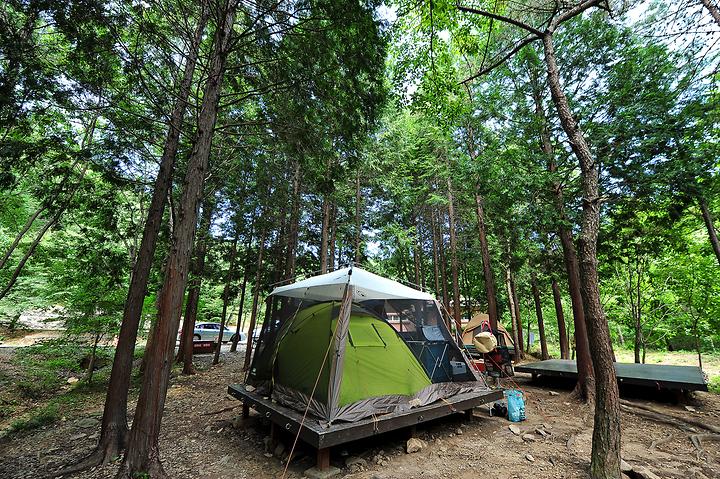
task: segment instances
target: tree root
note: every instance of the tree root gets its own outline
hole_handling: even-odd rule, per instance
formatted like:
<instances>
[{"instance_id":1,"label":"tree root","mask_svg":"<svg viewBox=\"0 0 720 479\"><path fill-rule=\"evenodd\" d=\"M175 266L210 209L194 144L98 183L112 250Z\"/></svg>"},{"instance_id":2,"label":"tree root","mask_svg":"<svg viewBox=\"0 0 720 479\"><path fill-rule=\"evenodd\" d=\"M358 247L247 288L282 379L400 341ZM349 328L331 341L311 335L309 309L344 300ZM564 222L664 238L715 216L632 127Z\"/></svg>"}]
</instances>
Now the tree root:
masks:
<instances>
[{"instance_id":1,"label":"tree root","mask_svg":"<svg viewBox=\"0 0 720 479\"><path fill-rule=\"evenodd\" d=\"M702 440L720 441L720 434L691 434L689 438L696 450L697 460L699 461L703 460L703 456L705 455L705 451L702 446Z\"/></svg>"},{"instance_id":2,"label":"tree root","mask_svg":"<svg viewBox=\"0 0 720 479\"><path fill-rule=\"evenodd\" d=\"M118 458L122 449L119 443L120 441L117 436L110 434L105 440L101 439L97 446L92 453L78 462L70 465L50 474L48 478L55 478L76 473L101 465L107 464Z\"/></svg>"},{"instance_id":3,"label":"tree root","mask_svg":"<svg viewBox=\"0 0 720 479\"><path fill-rule=\"evenodd\" d=\"M695 419L675 416L646 405L634 403L626 400L620 399L621 410L652 419L659 422L663 422L692 432L696 431L692 428L697 428L709 431L716 434L720 434L720 427L715 426Z\"/></svg>"},{"instance_id":4,"label":"tree root","mask_svg":"<svg viewBox=\"0 0 720 479\"><path fill-rule=\"evenodd\" d=\"M153 479L171 479L169 475L165 472L161 462L158 458L152 458L143 471L135 470L131 470L126 459L115 477L115 479L135 479L140 473L144 474Z\"/></svg>"},{"instance_id":5,"label":"tree root","mask_svg":"<svg viewBox=\"0 0 720 479\"><path fill-rule=\"evenodd\" d=\"M657 446L664 444L672 440L672 435L669 435L662 439L654 440L653 440L651 444L649 450L653 450L657 448Z\"/></svg>"}]
</instances>

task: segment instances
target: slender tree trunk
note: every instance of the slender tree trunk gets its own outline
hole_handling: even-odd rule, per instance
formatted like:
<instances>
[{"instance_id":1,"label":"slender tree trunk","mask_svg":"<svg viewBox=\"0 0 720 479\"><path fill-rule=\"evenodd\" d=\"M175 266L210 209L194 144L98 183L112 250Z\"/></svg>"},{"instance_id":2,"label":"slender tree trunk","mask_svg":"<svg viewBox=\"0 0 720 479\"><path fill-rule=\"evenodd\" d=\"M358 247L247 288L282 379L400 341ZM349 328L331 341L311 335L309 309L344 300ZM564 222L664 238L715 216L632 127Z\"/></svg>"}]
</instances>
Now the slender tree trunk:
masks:
<instances>
[{"instance_id":1,"label":"slender tree trunk","mask_svg":"<svg viewBox=\"0 0 720 479\"><path fill-rule=\"evenodd\" d=\"M217 345L214 356L213 364L218 364L219 362L220 352L222 344L225 325L227 318L227 311L230 295L230 291L235 264L235 260L237 252L238 233L237 231L233 241L230 259L223 294L223 303L220 329L218 337Z\"/></svg>"},{"instance_id":2,"label":"slender tree trunk","mask_svg":"<svg viewBox=\"0 0 720 479\"><path fill-rule=\"evenodd\" d=\"M522 345L518 345L521 341L518 335L517 315L517 311L515 307L511 283L511 273L508 265L505 274L505 282L511 319L511 327L513 339L516 362L523 358Z\"/></svg>"},{"instance_id":3,"label":"slender tree trunk","mask_svg":"<svg viewBox=\"0 0 720 479\"><path fill-rule=\"evenodd\" d=\"M429 213L431 225L432 235L433 264L435 294L437 298L441 295L440 280L438 250L439 246L439 242L437 238L437 226L436 226L434 210L431 208Z\"/></svg>"},{"instance_id":4,"label":"slender tree trunk","mask_svg":"<svg viewBox=\"0 0 720 479\"><path fill-rule=\"evenodd\" d=\"M455 215L454 204L454 199L452 181L448 175L447 182L449 229L451 264L452 285L453 295L453 317L456 329L458 333L462 331L461 318L461 310L459 284L458 271L459 265L458 265Z\"/></svg>"},{"instance_id":5,"label":"slender tree trunk","mask_svg":"<svg viewBox=\"0 0 720 479\"><path fill-rule=\"evenodd\" d=\"M570 357L568 340L561 295L557 281L553 277L552 286L553 297L557 321L558 325L561 359L569 359Z\"/></svg>"},{"instance_id":6,"label":"slender tree trunk","mask_svg":"<svg viewBox=\"0 0 720 479\"><path fill-rule=\"evenodd\" d=\"M582 131L572 113L567 99L560 84L560 79L551 32L542 36L550 90L563 129L567 135L572 149L578 160L581 172L583 199L580 248L581 268L581 291L596 382L595 409L591 465L591 475L593 479L616 479L620 477L620 455L621 433L618 385L616 378L608 325L600 300L597 264L597 242L600 216L599 179L599 165L593 158Z\"/></svg>"},{"instance_id":7,"label":"slender tree trunk","mask_svg":"<svg viewBox=\"0 0 720 479\"><path fill-rule=\"evenodd\" d=\"M86 371L85 380L86 382L90 383L92 382L95 366L97 355L97 348L101 335L99 332L96 332L94 339L91 355L88 367Z\"/></svg>"},{"instance_id":8,"label":"slender tree trunk","mask_svg":"<svg viewBox=\"0 0 720 479\"><path fill-rule=\"evenodd\" d=\"M531 280L531 284L537 320L541 346L541 356L542 360L546 360L550 358L549 356L546 339L542 309L541 300L536 278L533 273Z\"/></svg>"},{"instance_id":9,"label":"slender tree trunk","mask_svg":"<svg viewBox=\"0 0 720 479\"><path fill-rule=\"evenodd\" d=\"M449 294L447 286L448 285L447 276L447 262L445 252L444 225L444 213L442 214L438 210L439 247L441 280L443 303L447 311L450 311L450 305Z\"/></svg>"},{"instance_id":10,"label":"slender tree trunk","mask_svg":"<svg viewBox=\"0 0 720 479\"><path fill-rule=\"evenodd\" d=\"M190 274L180 346L176 358L176 362L183 362L182 374L191 375L195 374L195 369L193 365L193 352L194 332L197 315L200 294L205 265L210 226L215 205L209 197L203 209L193 259L190 266Z\"/></svg>"},{"instance_id":11,"label":"slender tree trunk","mask_svg":"<svg viewBox=\"0 0 720 479\"><path fill-rule=\"evenodd\" d=\"M267 231L266 226L262 230L258 247L258 255L256 269L256 275L253 290L253 300L248 335L246 353L244 363L243 370L247 370L250 366L250 362L252 355L253 339L253 335L256 323L258 309L258 305L261 286L263 257Z\"/></svg>"},{"instance_id":12,"label":"slender tree trunk","mask_svg":"<svg viewBox=\"0 0 720 479\"><path fill-rule=\"evenodd\" d=\"M516 323L517 321L518 338L520 342L520 349L523 354L525 352L524 345L524 338L522 322L522 318L520 312L519 305L519 301L517 293L514 278L511 271L510 279L510 283L513 300L513 306L514 304Z\"/></svg>"},{"instance_id":13,"label":"slender tree trunk","mask_svg":"<svg viewBox=\"0 0 720 479\"><path fill-rule=\"evenodd\" d=\"M203 0L201 7L201 15L186 58L182 82L178 94L178 98L170 117L169 127L149 207L141 241L133 268L107 391L99 441L97 447L91 455L76 465L66 470L65 473L84 469L101 463L105 464L115 459L126 446L128 434L127 415L127 397L131 378L133 355L150 271L170 185L184 116L198 55L198 49L207 21L208 14L207 1Z\"/></svg>"},{"instance_id":14,"label":"slender tree trunk","mask_svg":"<svg viewBox=\"0 0 720 479\"><path fill-rule=\"evenodd\" d=\"M703 368L701 351L701 347L699 337L698 326L699 318L693 318L693 329L695 342L695 346L698 358L698 365L701 370Z\"/></svg>"},{"instance_id":15,"label":"slender tree trunk","mask_svg":"<svg viewBox=\"0 0 720 479\"><path fill-rule=\"evenodd\" d=\"M698 196L698 202L700 206L702 215L714 253L719 264L720 264L720 241L718 240L717 231L714 225L714 221L709 209L706 201L703 196ZM705 2L709 2L709 0L702 0Z\"/></svg>"},{"instance_id":16,"label":"slender tree trunk","mask_svg":"<svg viewBox=\"0 0 720 479\"><path fill-rule=\"evenodd\" d=\"M146 473L153 477L167 477L161 465L158 441L177 332L187 280L188 268L196 226L198 204L200 200L207 171L218 108L220 93L237 5L236 0L230 0L220 12L202 105L198 121L197 135L189 160L163 286L158 299L158 320L153 348L145 352L148 356L148 368L144 375L127 449L118 477L129 478L141 473Z\"/></svg>"},{"instance_id":17,"label":"slender tree trunk","mask_svg":"<svg viewBox=\"0 0 720 479\"><path fill-rule=\"evenodd\" d=\"M559 220L558 233L562 246L565 266L568 278L568 287L570 295L573 314L577 359L578 379L574 393L585 400L592 400L594 393L594 374L592 361L590 353L580 284L580 270L575 247L573 243L572 234L568 226L568 219L565 213L562 184L553 178L550 186ZM534 78L533 96L536 110L536 115L541 123L540 138L541 149L546 157L549 172L554 175L557 169L549 130L547 116L542 101L542 95L539 80Z\"/></svg>"},{"instance_id":18,"label":"slender tree trunk","mask_svg":"<svg viewBox=\"0 0 720 479\"><path fill-rule=\"evenodd\" d=\"M240 298L240 304L238 310L238 320L235 334L233 338L231 347L230 352L236 352L241 333L244 320L244 314L243 316L246 292L246 288L248 279L248 269L245 265L244 272L243 281L241 289Z\"/></svg>"},{"instance_id":19,"label":"slender tree trunk","mask_svg":"<svg viewBox=\"0 0 720 479\"><path fill-rule=\"evenodd\" d=\"M24 236L41 213L42 214L46 209L46 206L40 206L34 213L26 222L22 229L16 236L14 240L10 246L9 246L0 262L0 270L3 268L14 251Z\"/></svg>"},{"instance_id":20,"label":"slender tree trunk","mask_svg":"<svg viewBox=\"0 0 720 479\"><path fill-rule=\"evenodd\" d=\"M704 5L711 15L716 23L720 26L720 9L718 5L714 4L712 0L701 0L702 4Z\"/></svg>"},{"instance_id":21,"label":"slender tree trunk","mask_svg":"<svg viewBox=\"0 0 720 479\"><path fill-rule=\"evenodd\" d=\"M478 222L478 229L483 266L483 273L488 306L488 313L490 324L493 329L497 328L498 318L498 312L494 278L492 270L489 248L487 238L484 205L484 199L478 192L475 196L476 207L476 211Z\"/></svg>"},{"instance_id":22,"label":"slender tree trunk","mask_svg":"<svg viewBox=\"0 0 720 479\"><path fill-rule=\"evenodd\" d=\"M420 228L419 221L416 215L413 214L413 216L411 220L416 229L416 233L413 242L413 256L414 278L414 285L420 285L421 279L420 273L421 263L421 251Z\"/></svg>"},{"instance_id":23,"label":"slender tree trunk","mask_svg":"<svg viewBox=\"0 0 720 479\"><path fill-rule=\"evenodd\" d=\"M0 293L0 299L3 299L12 289L23 270L25 265L36 249L42 239L50 228L56 224L69 205L76 192L80 187L89 165L86 163L80 173L79 178L75 186L71 189L62 205L59 206L55 213L40 230L13 272L4 289ZM91 129L94 130L96 117Z\"/></svg>"},{"instance_id":24,"label":"slender tree trunk","mask_svg":"<svg viewBox=\"0 0 720 479\"><path fill-rule=\"evenodd\" d=\"M336 252L336 245L337 225L336 221L337 209L337 205L333 200L330 210L330 220L329 237L328 270L333 272L336 268L335 266Z\"/></svg>"},{"instance_id":25,"label":"slender tree trunk","mask_svg":"<svg viewBox=\"0 0 720 479\"><path fill-rule=\"evenodd\" d=\"M322 211L322 226L320 252L320 264L321 274L324 274L328 272L328 249L329 235L330 213L330 202L326 194L323 196Z\"/></svg>"},{"instance_id":26,"label":"slender tree trunk","mask_svg":"<svg viewBox=\"0 0 720 479\"><path fill-rule=\"evenodd\" d=\"M295 276L297 249L298 244L300 201L301 170L299 161L295 161L293 180L292 204L290 218L290 229L287 250L287 259L284 279L290 279Z\"/></svg>"},{"instance_id":27,"label":"slender tree trunk","mask_svg":"<svg viewBox=\"0 0 720 479\"><path fill-rule=\"evenodd\" d=\"M359 166L356 174L355 193L355 234L354 259L355 263L359 263L362 257L361 252L362 226L362 208L361 185L361 170Z\"/></svg>"}]
</instances>

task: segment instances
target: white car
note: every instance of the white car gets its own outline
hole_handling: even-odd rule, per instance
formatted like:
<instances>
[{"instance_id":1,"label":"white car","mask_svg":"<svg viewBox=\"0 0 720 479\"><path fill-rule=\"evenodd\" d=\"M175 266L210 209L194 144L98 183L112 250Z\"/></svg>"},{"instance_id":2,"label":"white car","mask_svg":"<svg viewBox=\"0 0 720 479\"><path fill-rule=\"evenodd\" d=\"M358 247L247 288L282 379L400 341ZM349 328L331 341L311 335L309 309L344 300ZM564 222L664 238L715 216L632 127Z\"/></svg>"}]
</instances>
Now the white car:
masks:
<instances>
[{"instance_id":1,"label":"white car","mask_svg":"<svg viewBox=\"0 0 720 479\"><path fill-rule=\"evenodd\" d=\"M193 333L193 340L206 340L217 341L221 327L220 323L210 322L204 322L202 323L196 323ZM225 326L222 339L223 343L229 342L234 333ZM242 336L244 333L241 333L241 338Z\"/></svg>"}]
</instances>

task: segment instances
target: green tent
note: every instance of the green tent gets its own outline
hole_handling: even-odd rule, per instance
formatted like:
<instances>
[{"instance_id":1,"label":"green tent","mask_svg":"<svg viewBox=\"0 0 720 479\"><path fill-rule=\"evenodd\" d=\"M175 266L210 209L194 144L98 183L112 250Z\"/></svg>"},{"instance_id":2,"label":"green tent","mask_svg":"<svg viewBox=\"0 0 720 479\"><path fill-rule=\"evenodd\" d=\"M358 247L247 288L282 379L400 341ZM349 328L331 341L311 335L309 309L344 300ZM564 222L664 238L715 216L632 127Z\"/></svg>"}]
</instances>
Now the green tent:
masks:
<instances>
[{"instance_id":1,"label":"green tent","mask_svg":"<svg viewBox=\"0 0 720 479\"><path fill-rule=\"evenodd\" d=\"M463 392L488 389L470 367L466 357L452 338L442 318L439 306L432 296L357 268L347 268L275 289L269 299L264 323L255 349L247 382L284 405L309 413L326 421L355 421L369 416L404 410L423 405Z\"/></svg>"},{"instance_id":2,"label":"green tent","mask_svg":"<svg viewBox=\"0 0 720 479\"><path fill-rule=\"evenodd\" d=\"M351 313L338 403L340 407L371 397L390 395L401 395L412 396L431 384L429 377L408 347L389 324L356 308ZM293 388L309 396L312 392L318 372L322 370L312 398L323 401L328 397L329 374L331 366L328 355L324 354L330 347L337 325L337 317L333 318L333 310L337 310L338 303L327 302L314 305L299 312L289 324L285 333L278 341L274 362L276 372L273 379L278 383Z\"/></svg>"}]
</instances>

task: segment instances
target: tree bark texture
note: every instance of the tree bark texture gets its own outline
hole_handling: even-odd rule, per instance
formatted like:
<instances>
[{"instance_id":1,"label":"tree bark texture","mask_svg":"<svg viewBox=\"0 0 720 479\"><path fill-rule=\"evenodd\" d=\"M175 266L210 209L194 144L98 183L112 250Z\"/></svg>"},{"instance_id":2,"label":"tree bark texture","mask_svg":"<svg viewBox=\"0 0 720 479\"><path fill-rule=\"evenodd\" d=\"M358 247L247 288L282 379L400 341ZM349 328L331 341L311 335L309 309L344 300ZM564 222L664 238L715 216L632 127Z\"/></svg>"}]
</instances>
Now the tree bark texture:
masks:
<instances>
[{"instance_id":1,"label":"tree bark texture","mask_svg":"<svg viewBox=\"0 0 720 479\"><path fill-rule=\"evenodd\" d=\"M516 362L522 358L522 347L517 345L520 343L518 333L516 310L514 302L514 297L511 285L511 273L509 267L505 269L505 284L508 297L508 302L511 318L511 328L514 346L515 358Z\"/></svg>"},{"instance_id":2,"label":"tree bark texture","mask_svg":"<svg viewBox=\"0 0 720 479\"><path fill-rule=\"evenodd\" d=\"M237 231L232 246L230 259L223 292L223 303L219 335L218 336L217 344L213 360L213 364L218 364L219 362L220 352L223 340L224 330L227 318L227 310L230 299L230 291L235 264L235 260L237 252L238 234Z\"/></svg>"},{"instance_id":3,"label":"tree bark texture","mask_svg":"<svg viewBox=\"0 0 720 479\"><path fill-rule=\"evenodd\" d=\"M581 268L581 290L596 381L595 408L591 465L591 476L595 479L616 479L620 477L620 456L621 434L619 396L608 326L600 300L597 264L597 242L600 216L599 179L599 165L593 158L583 133L573 115L561 86L552 34L548 32L542 36L549 87L563 128L567 135L572 149L578 160L581 172L583 201L580 248Z\"/></svg>"},{"instance_id":4,"label":"tree bark texture","mask_svg":"<svg viewBox=\"0 0 720 479\"><path fill-rule=\"evenodd\" d=\"M284 279L293 279L295 275L297 250L299 235L300 206L301 166L299 161L295 161L294 168L292 190L292 202L290 220L289 235L287 249L287 260Z\"/></svg>"},{"instance_id":5,"label":"tree bark texture","mask_svg":"<svg viewBox=\"0 0 720 479\"><path fill-rule=\"evenodd\" d=\"M431 207L429 214L431 226L431 236L432 242L433 262L434 288L435 295L438 299L441 297L439 262L439 253L438 255L439 244L434 210Z\"/></svg>"},{"instance_id":6,"label":"tree bark texture","mask_svg":"<svg viewBox=\"0 0 720 479\"><path fill-rule=\"evenodd\" d=\"M455 214L453 189L452 182L448 175L447 184L449 227L450 248L451 260L452 289L453 293L453 317L458 334L462 331L461 320L461 309L459 285L457 247Z\"/></svg>"},{"instance_id":7,"label":"tree bark texture","mask_svg":"<svg viewBox=\"0 0 720 479\"><path fill-rule=\"evenodd\" d=\"M561 293L557 280L553 278L551 287L552 288L554 304L558 326L559 336L559 344L561 356L561 359L570 359L569 346L568 341L567 330L565 322Z\"/></svg>"},{"instance_id":8,"label":"tree bark texture","mask_svg":"<svg viewBox=\"0 0 720 479\"><path fill-rule=\"evenodd\" d=\"M531 281L532 292L538 325L538 329L540 338L541 350L541 356L542 360L546 360L550 358L549 356L546 339L540 294L535 275L533 274Z\"/></svg>"},{"instance_id":9,"label":"tree bark texture","mask_svg":"<svg viewBox=\"0 0 720 479\"><path fill-rule=\"evenodd\" d=\"M108 386L99 442L87 466L97 463L107 463L114 459L125 448L128 434L127 415L127 396L130 384L133 356L150 271L162 222L166 200L171 183L183 121L197 61L199 45L207 22L208 14L207 2L203 0L201 8L201 14L185 62L183 77L178 94L177 101L171 114L167 134L140 244L133 268Z\"/></svg>"},{"instance_id":10,"label":"tree bark texture","mask_svg":"<svg viewBox=\"0 0 720 479\"><path fill-rule=\"evenodd\" d=\"M700 196L698 200L704 222L709 236L710 242L718 262L720 265L720 241L718 240L717 231L714 224L714 220L704 197ZM710 0L702 0L706 2Z\"/></svg>"},{"instance_id":11,"label":"tree bark texture","mask_svg":"<svg viewBox=\"0 0 720 479\"><path fill-rule=\"evenodd\" d=\"M356 174L355 193L355 221L354 262L359 263L362 257L361 253L362 231L362 207L361 184L361 171L359 167Z\"/></svg>"},{"instance_id":12,"label":"tree bark texture","mask_svg":"<svg viewBox=\"0 0 720 479\"><path fill-rule=\"evenodd\" d=\"M240 334L242 330L244 319L243 315L247 284L248 280L248 270L247 266L244 267L243 282L241 287L240 298L240 305L238 309L238 318L237 322L236 331L232 341L230 352L237 352L237 345L240 339Z\"/></svg>"},{"instance_id":13,"label":"tree bark texture","mask_svg":"<svg viewBox=\"0 0 720 479\"><path fill-rule=\"evenodd\" d=\"M160 454L158 441L177 332L188 275L188 266L194 238L199 204L207 171L218 108L220 93L237 5L236 0L230 0L219 14L218 22L198 124L196 138L190 155L165 275L164 283L158 298L157 327L153 347L147 351L148 367L144 375L127 449L118 477L132 477L138 473L146 473L153 477L166 477L160 462Z\"/></svg>"},{"instance_id":14,"label":"tree bark texture","mask_svg":"<svg viewBox=\"0 0 720 479\"><path fill-rule=\"evenodd\" d=\"M498 311L495 287L495 283L491 265L490 253L487 238L487 232L485 219L484 202L483 196L478 193L475 196L477 220L478 220L478 230L481 250L485 288L487 297L489 321L493 329L497 328L498 320Z\"/></svg>"},{"instance_id":15,"label":"tree bark texture","mask_svg":"<svg viewBox=\"0 0 720 479\"><path fill-rule=\"evenodd\" d=\"M517 328L517 333L520 345L521 358L523 357L525 352L522 319L519 306L519 301L515 284L514 277L511 270L510 281L511 291L513 298L513 306L515 311L515 315Z\"/></svg>"},{"instance_id":16,"label":"tree bark texture","mask_svg":"<svg viewBox=\"0 0 720 479\"><path fill-rule=\"evenodd\" d=\"M558 233L562 246L565 266L568 278L568 285L572 306L577 357L578 378L575 393L585 400L592 399L594 392L594 373L587 335L587 331L580 287L580 271L576 252L565 211L562 185L558 180L553 180L550 186L559 220ZM547 160L548 170L553 176L557 170L546 112L543 106L539 79L535 78L533 82L533 94L536 116L541 124L540 135L540 147ZM556 298L556 313L559 304L562 315L562 303L558 303Z\"/></svg>"},{"instance_id":17,"label":"tree bark texture","mask_svg":"<svg viewBox=\"0 0 720 479\"><path fill-rule=\"evenodd\" d=\"M712 0L701 0L702 3L709 12L713 18L716 23L720 26L720 9L718 5L714 4Z\"/></svg>"},{"instance_id":18,"label":"tree bark texture","mask_svg":"<svg viewBox=\"0 0 720 479\"><path fill-rule=\"evenodd\" d=\"M253 335L256 323L258 309L258 305L261 286L263 257L267 232L267 227L264 227L260 236L258 247L258 254L256 270L256 275L253 290L253 299L250 322L248 332L247 344L243 370L247 370L249 368L252 355L253 343Z\"/></svg>"},{"instance_id":19,"label":"tree bark texture","mask_svg":"<svg viewBox=\"0 0 720 479\"><path fill-rule=\"evenodd\" d=\"M181 339L181 343L176 358L176 362L183 362L183 368L182 373L186 375L196 374L193 364L193 350L194 332L203 277L209 239L209 233L214 207L213 201L208 198L203 209L193 258L190 267L190 274Z\"/></svg>"},{"instance_id":20,"label":"tree bark texture","mask_svg":"<svg viewBox=\"0 0 720 479\"><path fill-rule=\"evenodd\" d=\"M322 212L322 226L320 252L320 266L321 274L324 274L328 272L328 248L329 238L330 212L331 208L329 199L327 195L323 195Z\"/></svg>"}]
</instances>

